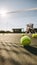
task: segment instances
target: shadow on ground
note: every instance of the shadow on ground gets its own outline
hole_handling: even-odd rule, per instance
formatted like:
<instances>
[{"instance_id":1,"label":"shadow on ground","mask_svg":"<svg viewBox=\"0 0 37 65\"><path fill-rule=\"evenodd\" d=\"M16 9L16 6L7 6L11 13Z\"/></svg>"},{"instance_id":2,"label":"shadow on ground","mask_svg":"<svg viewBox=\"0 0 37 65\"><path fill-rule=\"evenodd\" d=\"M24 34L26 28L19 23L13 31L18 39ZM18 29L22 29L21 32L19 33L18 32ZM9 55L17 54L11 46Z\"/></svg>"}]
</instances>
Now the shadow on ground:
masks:
<instances>
[{"instance_id":1,"label":"shadow on ground","mask_svg":"<svg viewBox=\"0 0 37 65\"><path fill-rule=\"evenodd\" d=\"M25 46L23 47L31 53L35 55L37 55L37 48L30 46Z\"/></svg>"}]
</instances>

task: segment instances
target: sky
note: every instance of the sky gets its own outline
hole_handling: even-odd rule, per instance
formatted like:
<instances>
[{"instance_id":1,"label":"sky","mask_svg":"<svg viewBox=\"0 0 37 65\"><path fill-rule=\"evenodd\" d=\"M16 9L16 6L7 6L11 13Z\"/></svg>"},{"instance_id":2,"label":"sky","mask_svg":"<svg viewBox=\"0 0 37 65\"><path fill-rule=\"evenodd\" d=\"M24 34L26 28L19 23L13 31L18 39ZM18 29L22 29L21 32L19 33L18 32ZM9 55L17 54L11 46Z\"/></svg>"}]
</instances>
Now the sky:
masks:
<instances>
[{"instance_id":1,"label":"sky","mask_svg":"<svg viewBox=\"0 0 37 65\"><path fill-rule=\"evenodd\" d=\"M31 23L35 25L33 26L37 28L37 0L0 0L0 30L12 30L12 28L24 28L25 31L26 29L26 25L29 23ZM6 11L6 15L5 13ZM3 16L2 14L3 12Z\"/></svg>"}]
</instances>

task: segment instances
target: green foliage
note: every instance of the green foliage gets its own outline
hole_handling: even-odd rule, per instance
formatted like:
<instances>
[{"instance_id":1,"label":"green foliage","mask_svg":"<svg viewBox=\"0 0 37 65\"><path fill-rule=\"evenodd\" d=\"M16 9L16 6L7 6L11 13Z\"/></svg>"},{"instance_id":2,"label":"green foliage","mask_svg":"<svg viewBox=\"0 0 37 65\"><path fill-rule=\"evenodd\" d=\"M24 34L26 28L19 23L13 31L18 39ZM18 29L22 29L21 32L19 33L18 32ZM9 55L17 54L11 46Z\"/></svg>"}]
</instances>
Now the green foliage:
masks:
<instances>
[{"instance_id":1,"label":"green foliage","mask_svg":"<svg viewBox=\"0 0 37 65\"><path fill-rule=\"evenodd\" d=\"M33 34L32 35L33 38L37 38L37 33Z\"/></svg>"},{"instance_id":2,"label":"green foliage","mask_svg":"<svg viewBox=\"0 0 37 65\"><path fill-rule=\"evenodd\" d=\"M31 38L28 36L24 36L22 37L21 38L21 44L24 46L26 46L30 44L31 42Z\"/></svg>"}]
</instances>

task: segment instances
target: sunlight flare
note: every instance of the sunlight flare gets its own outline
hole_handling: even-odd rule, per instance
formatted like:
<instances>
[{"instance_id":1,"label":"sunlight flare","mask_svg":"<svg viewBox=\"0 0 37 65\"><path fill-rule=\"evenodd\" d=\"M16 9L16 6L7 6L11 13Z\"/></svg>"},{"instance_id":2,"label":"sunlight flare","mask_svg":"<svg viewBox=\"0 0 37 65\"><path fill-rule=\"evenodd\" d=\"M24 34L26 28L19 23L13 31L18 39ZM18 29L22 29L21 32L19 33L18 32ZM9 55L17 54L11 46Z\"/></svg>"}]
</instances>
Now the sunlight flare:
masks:
<instances>
[{"instance_id":1,"label":"sunlight flare","mask_svg":"<svg viewBox=\"0 0 37 65\"><path fill-rule=\"evenodd\" d=\"M1 17L5 17L7 12L5 9L1 9L0 12Z\"/></svg>"}]
</instances>

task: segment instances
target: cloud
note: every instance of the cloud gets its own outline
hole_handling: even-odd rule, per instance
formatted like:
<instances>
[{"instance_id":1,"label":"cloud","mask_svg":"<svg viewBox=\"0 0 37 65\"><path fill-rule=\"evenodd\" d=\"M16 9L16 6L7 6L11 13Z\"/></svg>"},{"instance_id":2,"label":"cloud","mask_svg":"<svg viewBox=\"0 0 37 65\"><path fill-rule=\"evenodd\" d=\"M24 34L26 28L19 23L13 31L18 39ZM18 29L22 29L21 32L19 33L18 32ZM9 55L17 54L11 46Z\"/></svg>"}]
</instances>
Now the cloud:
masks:
<instances>
[{"instance_id":1,"label":"cloud","mask_svg":"<svg viewBox=\"0 0 37 65\"><path fill-rule=\"evenodd\" d=\"M37 10L37 8L30 8L28 9L23 9L19 10L11 11L6 12L6 14L17 13L25 12L30 11ZM0 15L1 15L1 14L0 13Z\"/></svg>"},{"instance_id":2,"label":"cloud","mask_svg":"<svg viewBox=\"0 0 37 65\"><path fill-rule=\"evenodd\" d=\"M29 8L31 9L26 9L26 11L37 10L37 8Z\"/></svg>"},{"instance_id":3,"label":"cloud","mask_svg":"<svg viewBox=\"0 0 37 65\"><path fill-rule=\"evenodd\" d=\"M12 13L19 13L29 11L37 10L37 8L28 8L30 9L26 9L18 10L7 12L7 14Z\"/></svg>"}]
</instances>

